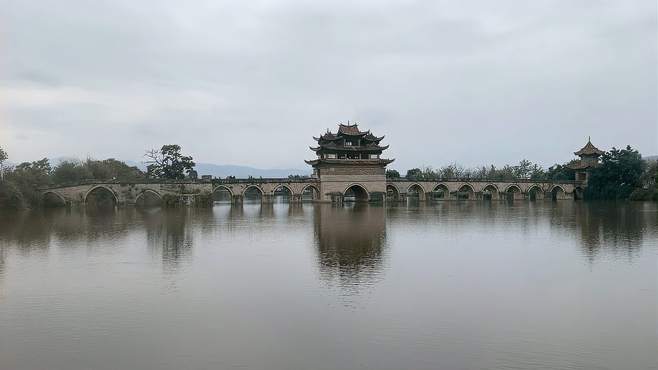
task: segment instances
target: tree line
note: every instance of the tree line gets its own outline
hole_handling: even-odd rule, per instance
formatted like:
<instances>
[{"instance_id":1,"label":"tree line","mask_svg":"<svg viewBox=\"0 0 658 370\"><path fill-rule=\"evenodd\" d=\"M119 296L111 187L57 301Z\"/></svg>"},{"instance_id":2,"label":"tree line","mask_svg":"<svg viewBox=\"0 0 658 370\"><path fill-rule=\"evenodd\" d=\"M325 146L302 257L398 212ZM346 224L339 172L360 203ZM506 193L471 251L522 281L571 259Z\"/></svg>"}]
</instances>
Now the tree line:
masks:
<instances>
[{"instance_id":1,"label":"tree line","mask_svg":"<svg viewBox=\"0 0 658 370\"><path fill-rule=\"evenodd\" d=\"M436 169L431 167L415 168L409 169L404 176L405 179L417 181L434 181L444 179L453 179L457 178L462 179L485 180L485 179L499 181L524 179L537 180L573 180L575 173L567 164L561 165L557 164L545 170L540 166L527 160L521 160L518 165L506 165L499 169L493 165L474 168L466 168L457 164L452 164ZM386 174L387 178L401 178L400 172L393 170L387 170Z\"/></svg>"},{"instance_id":2,"label":"tree line","mask_svg":"<svg viewBox=\"0 0 658 370\"><path fill-rule=\"evenodd\" d=\"M613 148L602 155L600 165L589 170L588 186L585 190L585 199L604 199L658 200L658 162L643 160L641 154L628 145L625 149ZM466 168L456 164L452 164L436 169L431 167L413 168L407 171L404 178L413 181L438 181L444 179L462 179L504 181L524 180L547 181L575 181L575 171L570 167L578 161L574 160L563 164L556 164L546 169L539 165L524 159L516 165L506 165L500 168L493 165L476 168ZM386 171L386 177L393 179L402 177L398 171L391 169Z\"/></svg>"},{"instance_id":3,"label":"tree line","mask_svg":"<svg viewBox=\"0 0 658 370\"><path fill-rule=\"evenodd\" d=\"M194 169L195 163L191 156L182 155L180 145L170 144L146 152L145 157L146 171L112 158L102 160L88 159L84 161L64 161L53 167L47 158L31 162L24 162L14 166L4 166L10 156L0 147L0 208L21 208L39 206L41 201L38 189L45 186L57 184L75 184L85 180L116 181L131 182L148 179L165 179L178 180L188 178L194 179L198 176ZM585 190L585 198L590 199L609 199L658 200L658 161L646 162L637 150L628 146L623 149L613 148L602 155L600 166L590 169L588 186ZM507 165L500 168L492 166L470 169L454 164L435 169L430 167L414 168L407 171L404 177L409 180L418 181L431 181L456 178L479 180L510 181L521 179L548 181L575 180L575 172L569 167L574 161L562 164L556 164L546 169L527 160L522 160L516 165ZM391 169L386 171L387 178L402 178L398 171Z\"/></svg>"},{"instance_id":4,"label":"tree line","mask_svg":"<svg viewBox=\"0 0 658 370\"><path fill-rule=\"evenodd\" d=\"M49 159L45 158L31 162L23 162L17 165L4 167L9 157L5 150L0 147L0 208L22 208L39 206L41 202L38 189L50 185L57 185L76 184L86 180L133 182L148 179L163 179L178 180L188 178L196 178L195 164L192 157L181 154L181 147L177 145L164 145L158 150L150 150L145 154L147 167L145 172L135 166L130 166L122 161L111 158L102 160L88 159L84 161L63 161L55 166L51 166Z\"/></svg>"}]
</instances>

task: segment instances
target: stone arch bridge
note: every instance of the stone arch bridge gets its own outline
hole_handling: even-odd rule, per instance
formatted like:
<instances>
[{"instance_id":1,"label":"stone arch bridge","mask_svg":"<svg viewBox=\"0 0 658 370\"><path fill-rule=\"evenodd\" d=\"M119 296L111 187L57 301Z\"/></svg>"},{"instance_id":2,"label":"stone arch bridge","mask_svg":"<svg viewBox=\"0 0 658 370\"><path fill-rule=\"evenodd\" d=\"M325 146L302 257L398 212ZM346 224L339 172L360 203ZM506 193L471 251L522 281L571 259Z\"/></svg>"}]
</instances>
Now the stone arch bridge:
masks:
<instances>
[{"instance_id":1,"label":"stone arch bridge","mask_svg":"<svg viewBox=\"0 0 658 370\"><path fill-rule=\"evenodd\" d=\"M481 179L450 179L431 181L416 181L404 179L389 179L386 184L388 200L404 200L408 198L416 198L421 201L428 200L518 200L522 199L535 200L575 200L582 199L583 185L574 181L556 181L546 182L522 179L511 181L500 181Z\"/></svg>"},{"instance_id":2,"label":"stone arch bridge","mask_svg":"<svg viewBox=\"0 0 658 370\"><path fill-rule=\"evenodd\" d=\"M365 201L405 201L409 199L416 199L420 201L461 200L517 200L521 199L536 200L548 199L557 200L580 199L582 194L582 184L572 181L550 182L540 182L528 180L506 181L497 181L462 179L451 179L432 181L414 181L403 179L387 179L384 184L374 184L368 181L351 183L334 184L332 193L320 194L322 187L317 178L248 179L228 179L216 181L146 181L142 182L94 181L83 182L79 184L54 186L40 189L41 194L44 199L66 205L85 205L93 194L100 193L113 200L116 205L137 205L142 197L149 197L161 200L168 198L175 199L185 204L193 204L210 199L215 193L224 193L232 203L241 203L249 193L254 194L260 198L262 202L271 202L277 194L285 194L291 202L314 201L339 203L344 200Z\"/></svg>"}]
</instances>

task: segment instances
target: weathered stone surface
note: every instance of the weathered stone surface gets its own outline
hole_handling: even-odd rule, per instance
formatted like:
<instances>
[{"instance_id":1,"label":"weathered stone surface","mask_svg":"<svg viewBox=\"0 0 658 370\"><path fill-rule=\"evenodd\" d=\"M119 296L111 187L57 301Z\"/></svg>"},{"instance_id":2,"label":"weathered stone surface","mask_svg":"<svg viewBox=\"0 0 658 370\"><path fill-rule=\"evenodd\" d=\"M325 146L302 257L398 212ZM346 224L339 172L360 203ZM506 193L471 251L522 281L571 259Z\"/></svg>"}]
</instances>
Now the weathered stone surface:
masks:
<instances>
[{"instance_id":1,"label":"weathered stone surface","mask_svg":"<svg viewBox=\"0 0 658 370\"><path fill-rule=\"evenodd\" d=\"M108 182L110 183L94 183L74 186L54 187L41 190L42 195L53 194L63 201L67 205L82 204L86 204L88 195L97 188L108 190L114 196L115 202L119 205L134 205L140 197L146 193L150 193L161 198L166 195L180 197L190 197L195 195L212 194L212 185L208 183L124 183Z\"/></svg>"}]
</instances>

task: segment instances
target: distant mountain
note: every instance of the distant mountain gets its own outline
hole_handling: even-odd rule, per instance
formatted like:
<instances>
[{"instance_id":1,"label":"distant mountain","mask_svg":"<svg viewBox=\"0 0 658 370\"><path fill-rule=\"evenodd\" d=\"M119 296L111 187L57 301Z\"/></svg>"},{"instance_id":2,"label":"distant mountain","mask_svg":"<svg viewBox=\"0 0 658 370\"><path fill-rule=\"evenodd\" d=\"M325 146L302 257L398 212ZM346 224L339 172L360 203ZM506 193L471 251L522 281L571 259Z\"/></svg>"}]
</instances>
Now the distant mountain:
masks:
<instances>
[{"instance_id":1,"label":"distant mountain","mask_svg":"<svg viewBox=\"0 0 658 370\"><path fill-rule=\"evenodd\" d=\"M292 169L263 169L237 165L222 165L207 163L196 163L195 169L199 176L206 175L211 175L214 177L219 177L224 178L228 176L234 176L237 178L248 178L248 176L269 178L278 177L287 177L290 175L309 175L312 173L308 170ZM125 161L125 163L131 166L135 166L143 170L146 170L146 165L141 162L129 161Z\"/></svg>"},{"instance_id":2,"label":"distant mountain","mask_svg":"<svg viewBox=\"0 0 658 370\"><path fill-rule=\"evenodd\" d=\"M60 163L65 162L82 162L83 160L73 157L58 157L56 158L49 158L49 162L51 166L53 168L59 165Z\"/></svg>"},{"instance_id":3,"label":"distant mountain","mask_svg":"<svg viewBox=\"0 0 658 370\"><path fill-rule=\"evenodd\" d=\"M643 159L647 161L658 161L658 155L654 155L650 156L644 156Z\"/></svg>"},{"instance_id":4,"label":"distant mountain","mask_svg":"<svg viewBox=\"0 0 658 370\"><path fill-rule=\"evenodd\" d=\"M195 168L199 176L206 175L211 175L215 177L221 177L234 176L237 178L246 178L250 176L257 177L277 177L287 177L290 175L310 175L312 171L307 170L293 169L262 169L245 166L231 165L221 165L205 163L197 163Z\"/></svg>"}]
</instances>

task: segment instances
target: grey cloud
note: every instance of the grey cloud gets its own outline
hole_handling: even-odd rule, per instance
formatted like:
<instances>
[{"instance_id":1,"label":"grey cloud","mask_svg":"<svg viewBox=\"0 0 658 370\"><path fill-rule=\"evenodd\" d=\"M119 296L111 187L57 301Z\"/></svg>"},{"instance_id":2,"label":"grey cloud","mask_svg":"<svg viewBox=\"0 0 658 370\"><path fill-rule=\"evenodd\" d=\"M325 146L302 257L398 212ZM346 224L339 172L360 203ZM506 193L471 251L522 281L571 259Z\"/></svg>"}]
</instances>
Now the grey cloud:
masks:
<instances>
[{"instance_id":1,"label":"grey cloud","mask_svg":"<svg viewBox=\"0 0 658 370\"><path fill-rule=\"evenodd\" d=\"M3 47L8 59L1 61L0 78L5 94L23 94L0 103L2 125L9 133L1 144L21 160L42 156L93 155L138 160L145 148L176 141L203 162L245 164L260 167L301 167L310 154L311 136L350 118L386 137L397 168L458 162L468 165L513 162L525 157L545 165L568 160L589 134L601 148L633 144L646 154L657 153L656 104L656 3L644 1L506 1L315 2L279 1L275 2L65 1L49 7L37 1L0 1ZM39 132L29 149L14 139L29 132Z\"/></svg>"}]
</instances>

